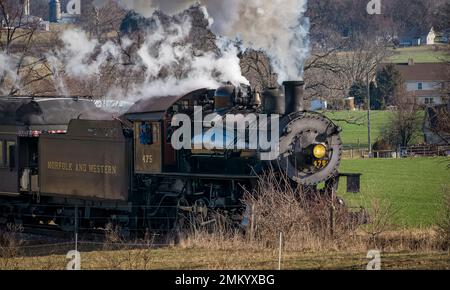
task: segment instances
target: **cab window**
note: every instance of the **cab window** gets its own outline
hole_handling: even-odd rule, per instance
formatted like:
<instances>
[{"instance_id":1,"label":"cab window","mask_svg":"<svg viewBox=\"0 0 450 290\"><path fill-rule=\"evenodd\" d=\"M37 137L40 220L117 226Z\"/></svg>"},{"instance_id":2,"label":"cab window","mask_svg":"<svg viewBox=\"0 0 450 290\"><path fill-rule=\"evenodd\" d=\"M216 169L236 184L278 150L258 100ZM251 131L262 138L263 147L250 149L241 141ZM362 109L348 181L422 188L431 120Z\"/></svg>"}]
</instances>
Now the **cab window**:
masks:
<instances>
[{"instance_id":1,"label":"cab window","mask_svg":"<svg viewBox=\"0 0 450 290\"><path fill-rule=\"evenodd\" d=\"M4 155L5 157L4 150L4 143L6 143L2 140L0 140L0 167L4 167L5 164L5 160Z\"/></svg>"},{"instance_id":2,"label":"cab window","mask_svg":"<svg viewBox=\"0 0 450 290\"><path fill-rule=\"evenodd\" d=\"M13 141L6 141L6 162L6 166L9 167L14 167L15 165L15 156L10 154L15 152L14 151L16 147L16 143Z\"/></svg>"},{"instance_id":3,"label":"cab window","mask_svg":"<svg viewBox=\"0 0 450 290\"><path fill-rule=\"evenodd\" d=\"M140 126L140 131L139 140L141 145L149 145L153 144L153 131L152 124L148 122L143 122Z\"/></svg>"}]
</instances>

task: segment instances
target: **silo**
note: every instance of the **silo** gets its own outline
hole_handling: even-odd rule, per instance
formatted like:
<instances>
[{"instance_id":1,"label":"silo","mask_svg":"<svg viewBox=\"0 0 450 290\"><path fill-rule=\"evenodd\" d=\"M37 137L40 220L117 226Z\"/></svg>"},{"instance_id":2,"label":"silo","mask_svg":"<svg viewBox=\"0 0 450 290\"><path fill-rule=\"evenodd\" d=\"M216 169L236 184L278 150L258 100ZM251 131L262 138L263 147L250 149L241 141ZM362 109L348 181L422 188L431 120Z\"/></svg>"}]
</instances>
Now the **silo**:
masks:
<instances>
[{"instance_id":1,"label":"silo","mask_svg":"<svg viewBox=\"0 0 450 290\"><path fill-rule=\"evenodd\" d=\"M49 21L53 23L58 22L61 20L61 5L60 0L50 0L49 3Z\"/></svg>"},{"instance_id":2,"label":"silo","mask_svg":"<svg viewBox=\"0 0 450 290\"><path fill-rule=\"evenodd\" d=\"M23 6L23 15L26 16L30 16L30 0L22 0L21 3Z\"/></svg>"}]
</instances>

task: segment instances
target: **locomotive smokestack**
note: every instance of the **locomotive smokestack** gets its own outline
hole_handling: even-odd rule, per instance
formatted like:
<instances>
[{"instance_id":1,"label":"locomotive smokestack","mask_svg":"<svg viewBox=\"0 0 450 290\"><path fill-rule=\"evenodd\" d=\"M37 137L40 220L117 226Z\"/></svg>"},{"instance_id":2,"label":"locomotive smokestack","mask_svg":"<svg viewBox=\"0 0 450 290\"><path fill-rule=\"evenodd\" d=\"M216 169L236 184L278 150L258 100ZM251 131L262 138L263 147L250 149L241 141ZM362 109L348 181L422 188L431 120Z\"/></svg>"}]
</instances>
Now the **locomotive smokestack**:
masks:
<instances>
[{"instance_id":1,"label":"locomotive smokestack","mask_svg":"<svg viewBox=\"0 0 450 290\"><path fill-rule=\"evenodd\" d=\"M302 111L305 109L303 95L304 97L304 84L306 84L302 81L285 81L283 84L285 91L285 113L288 114L300 111Z\"/></svg>"},{"instance_id":2,"label":"locomotive smokestack","mask_svg":"<svg viewBox=\"0 0 450 290\"><path fill-rule=\"evenodd\" d=\"M56 23L60 21L61 19L61 4L60 0L50 0L49 3L49 21L53 23Z\"/></svg>"},{"instance_id":3,"label":"locomotive smokestack","mask_svg":"<svg viewBox=\"0 0 450 290\"><path fill-rule=\"evenodd\" d=\"M285 105L285 98L281 91L281 88L275 87L273 88L267 88L262 94L263 100L262 104L264 113L269 114L275 114L284 115L286 110Z\"/></svg>"}]
</instances>

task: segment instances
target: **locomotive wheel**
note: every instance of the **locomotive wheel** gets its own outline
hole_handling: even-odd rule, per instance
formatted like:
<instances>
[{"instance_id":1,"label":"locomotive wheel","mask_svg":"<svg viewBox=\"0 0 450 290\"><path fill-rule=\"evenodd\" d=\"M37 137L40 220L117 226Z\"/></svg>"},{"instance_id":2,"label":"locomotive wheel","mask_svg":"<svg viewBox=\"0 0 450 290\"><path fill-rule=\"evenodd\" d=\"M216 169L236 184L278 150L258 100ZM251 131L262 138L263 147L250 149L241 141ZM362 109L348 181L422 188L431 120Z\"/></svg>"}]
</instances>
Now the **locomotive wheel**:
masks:
<instances>
[{"instance_id":1,"label":"locomotive wheel","mask_svg":"<svg viewBox=\"0 0 450 290\"><path fill-rule=\"evenodd\" d=\"M281 121L280 155L277 161L282 170L286 173L288 177L300 184L308 186L316 185L329 179L336 175L341 161L342 151L342 142L339 135L339 128L328 119L320 115L311 113L298 113L293 115L288 116ZM327 152L314 152L317 146L323 146ZM324 154L318 158L313 155L319 153Z\"/></svg>"}]
</instances>

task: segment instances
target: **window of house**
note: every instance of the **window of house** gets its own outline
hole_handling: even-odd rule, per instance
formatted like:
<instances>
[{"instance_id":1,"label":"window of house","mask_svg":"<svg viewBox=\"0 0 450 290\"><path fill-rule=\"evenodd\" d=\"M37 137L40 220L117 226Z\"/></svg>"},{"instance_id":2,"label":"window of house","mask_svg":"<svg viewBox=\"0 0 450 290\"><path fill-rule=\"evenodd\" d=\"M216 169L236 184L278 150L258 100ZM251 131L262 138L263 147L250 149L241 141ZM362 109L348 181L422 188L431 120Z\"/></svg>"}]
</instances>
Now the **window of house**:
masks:
<instances>
[{"instance_id":1,"label":"window of house","mask_svg":"<svg viewBox=\"0 0 450 290\"><path fill-rule=\"evenodd\" d=\"M418 90L423 90L423 83L418 83Z\"/></svg>"}]
</instances>

